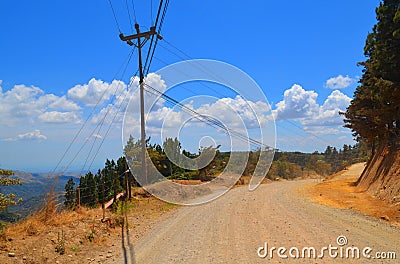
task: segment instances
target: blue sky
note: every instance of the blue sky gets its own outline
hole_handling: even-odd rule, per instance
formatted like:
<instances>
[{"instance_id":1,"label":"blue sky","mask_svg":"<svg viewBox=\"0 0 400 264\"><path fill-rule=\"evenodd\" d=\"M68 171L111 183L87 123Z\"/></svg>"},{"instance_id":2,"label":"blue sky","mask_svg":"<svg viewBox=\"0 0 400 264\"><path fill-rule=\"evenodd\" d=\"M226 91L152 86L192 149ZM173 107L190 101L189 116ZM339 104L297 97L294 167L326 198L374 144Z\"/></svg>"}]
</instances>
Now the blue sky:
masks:
<instances>
[{"instance_id":1,"label":"blue sky","mask_svg":"<svg viewBox=\"0 0 400 264\"><path fill-rule=\"evenodd\" d=\"M252 77L262 89L268 99L277 122L277 147L284 150L323 151L328 144L339 147L345 144L353 143L350 131L342 128L336 111L344 109L352 96L362 69L355 64L364 60L363 51L366 36L376 22L374 10L380 1L343 0L318 2L314 1L250 1L247 5L242 1L205 1L171 1L161 32L166 41L159 41L150 72L154 72L169 64L190 58L197 58L219 60L236 66ZM116 110L112 90L119 88L124 89L137 68L137 52L135 52L124 76L118 70L129 55L130 47L119 40L117 28L108 0L86 1L17 1L5 0L0 2L0 23L1 27L0 56L2 64L0 74L0 167L32 171L47 172L54 168L89 114L99 95L107 89L105 98L89 119L89 123L65 157L59 167L78 172L92 163L91 170L96 169L103 164L105 158L116 158L122 155L120 117L105 138L107 127L97 136L97 144L104 142L95 159L90 156L84 168L85 154L90 153L91 140L74 159L81 145L87 140L107 106L113 107L110 112ZM154 1L134 1L136 18L143 30L148 29L154 19L158 3ZM113 0L113 5L121 31L125 34L132 34L125 1ZM181 100L192 95L184 89L177 89L169 94ZM199 85L192 85L194 92L224 98ZM185 148L196 149L198 145L188 142ZM131 18L133 20L132 2L128 1ZM223 95L234 98L229 92L221 89Z\"/></svg>"}]
</instances>

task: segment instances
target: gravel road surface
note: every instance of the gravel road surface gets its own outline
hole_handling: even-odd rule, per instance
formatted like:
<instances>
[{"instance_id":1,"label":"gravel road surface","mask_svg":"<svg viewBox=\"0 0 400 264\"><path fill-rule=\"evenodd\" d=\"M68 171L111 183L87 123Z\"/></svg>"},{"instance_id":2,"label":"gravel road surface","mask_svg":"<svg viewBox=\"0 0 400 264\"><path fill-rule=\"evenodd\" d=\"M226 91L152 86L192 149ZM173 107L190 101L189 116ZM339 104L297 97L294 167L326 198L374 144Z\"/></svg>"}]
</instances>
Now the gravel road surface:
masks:
<instances>
[{"instance_id":1,"label":"gravel road surface","mask_svg":"<svg viewBox=\"0 0 400 264\"><path fill-rule=\"evenodd\" d=\"M203 205L183 207L178 209L157 225L132 246L128 248L123 257L115 263L276 263L400 263L400 229L382 221L371 218L350 210L336 209L314 203L303 196L299 190L310 184L316 184L315 180L277 182L261 186L253 192L247 191L247 186L233 189L219 199ZM380 251L384 256L395 252L397 260L377 259ZM357 247L360 251L360 259L353 258L352 250L348 251L348 247ZM277 248L270 255L271 247L282 247L281 252L282 257L279 258ZM346 239L348 243L340 247L337 240L339 236L344 236L339 243ZM355 174L362 167L350 168L349 173ZM268 254L264 258L258 257L265 254L265 242L268 246ZM303 249L312 246L316 251L314 259L312 249ZM329 248L323 251L325 257L319 258L324 247ZM362 253L365 249L365 255L369 255L370 259L365 258ZM329 252L333 255L338 254L336 258L330 257ZM298 250L300 259L295 259ZM346 250L350 258L346 259ZM311 251L311 257L307 256Z\"/></svg>"}]
</instances>

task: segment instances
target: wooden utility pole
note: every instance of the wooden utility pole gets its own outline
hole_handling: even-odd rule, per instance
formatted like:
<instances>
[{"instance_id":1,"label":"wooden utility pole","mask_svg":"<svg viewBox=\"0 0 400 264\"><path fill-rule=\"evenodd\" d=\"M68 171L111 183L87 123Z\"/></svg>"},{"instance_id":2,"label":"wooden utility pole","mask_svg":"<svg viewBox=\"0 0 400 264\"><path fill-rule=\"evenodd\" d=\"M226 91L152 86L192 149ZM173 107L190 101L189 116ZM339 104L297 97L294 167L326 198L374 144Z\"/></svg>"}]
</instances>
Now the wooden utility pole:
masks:
<instances>
[{"instance_id":1,"label":"wooden utility pole","mask_svg":"<svg viewBox=\"0 0 400 264\"><path fill-rule=\"evenodd\" d=\"M135 45L138 49L139 65L139 73L140 81L139 79L140 89L140 101L141 123L141 149L142 171L143 177L145 182L144 183L145 185L149 183L147 177L146 160L146 142L145 127L144 104L144 78L142 60L142 48L147 41L151 36L156 35L159 40L163 38L156 32L155 27L151 27L149 31L141 33L140 30L139 24L135 23L135 27L137 34L125 36L121 33L119 36L122 41L126 41L129 46ZM131 41L135 39L137 40L137 44L135 44ZM141 38L146 38L142 43Z\"/></svg>"}]
</instances>

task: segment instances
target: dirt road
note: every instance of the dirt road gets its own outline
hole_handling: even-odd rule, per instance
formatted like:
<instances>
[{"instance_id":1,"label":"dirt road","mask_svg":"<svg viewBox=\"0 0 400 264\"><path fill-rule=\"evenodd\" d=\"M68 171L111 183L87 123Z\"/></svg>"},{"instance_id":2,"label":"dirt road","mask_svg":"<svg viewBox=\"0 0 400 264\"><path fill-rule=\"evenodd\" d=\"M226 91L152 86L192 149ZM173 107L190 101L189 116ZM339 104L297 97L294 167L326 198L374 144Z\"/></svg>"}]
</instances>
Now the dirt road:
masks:
<instances>
[{"instance_id":1,"label":"dirt road","mask_svg":"<svg viewBox=\"0 0 400 264\"><path fill-rule=\"evenodd\" d=\"M115 263L166 263L303 263L400 263L400 229L378 220L360 214L350 210L336 209L317 204L300 194L298 190L310 184L316 184L315 180L297 181L279 182L260 186L256 191L250 192L245 188L237 188L230 191L219 199L204 205L187 207L182 207L156 226L141 239L129 249L128 260L121 259ZM287 259L279 257L276 249L263 259L257 255L265 255L265 249L258 249L264 246L268 243L268 254L272 247L286 247L286 252L281 251L281 255L286 255ZM360 251L360 259L345 259L347 247L357 247ZM390 252L396 252L397 260L379 260L375 258L377 251L385 253ZM304 247L312 247L316 249L317 259L308 258L308 251L313 256L312 249L305 249L303 259L293 259L299 249L299 256L302 257ZM322 248L331 246L331 255L339 254L336 259L329 257L329 250L323 251L325 257L319 258ZM347 244L340 247L337 242L338 236L346 236ZM347 172L350 174L359 173L360 167L354 166ZM370 247L371 251L364 252L372 258L369 260L363 257L363 251L365 247ZM134 259L129 259L130 254L134 255ZM343 249L343 258L339 255ZM348 251L348 255L352 256L352 252ZM333 247L338 247L337 251Z\"/></svg>"}]
</instances>

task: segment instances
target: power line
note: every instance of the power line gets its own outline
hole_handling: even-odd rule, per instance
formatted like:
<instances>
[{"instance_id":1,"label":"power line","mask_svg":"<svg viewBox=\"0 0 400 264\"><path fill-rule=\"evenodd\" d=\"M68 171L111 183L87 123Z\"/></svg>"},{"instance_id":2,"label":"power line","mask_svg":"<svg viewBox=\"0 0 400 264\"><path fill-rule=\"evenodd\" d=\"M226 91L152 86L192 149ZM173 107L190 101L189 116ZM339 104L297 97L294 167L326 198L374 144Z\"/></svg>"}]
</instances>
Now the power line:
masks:
<instances>
[{"instance_id":1,"label":"power line","mask_svg":"<svg viewBox=\"0 0 400 264\"><path fill-rule=\"evenodd\" d=\"M95 155L94 155L92 160L89 166L89 170L90 169L94 162L105 140L109 133L114 122L116 118L119 113L122 106L125 101L126 100L129 93L127 92L124 97L119 106L112 120L109 125L107 130L99 146L96 151ZM129 92L129 88L133 85L133 77L127 89ZM136 76L139 70L138 68L134 76Z\"/></svg>"},{"instance_id":2,"label":"power line","mask_svg":"<svg viewBox=\"0 0 400 264\"><path fill-rule=\"evenodd\" d=\"M155 51L159 39L158 37L153 35L151 38L149 47L144 66L144 71L146 76L147 75L149 71L150 67ZM161 10L163 5L163 0L160 0L160 4L158 10L155 23L154 26L156 28L156 32L160 35L165 16L168 8L169 2L169 0L165 0L165 5L161 15ZM158 23L160 18L160 14L161 18L160 23ZM155 42L154 41L154 37L155 39L156 37ZM154 46L153 48L153 44L154 42Z\"/></svg>"},{"instance_id":3,"label":"power line","mask_svg":"<svg viewBox=\"0 0 400 264\"><path fill-rule=\"evenodd\" d=\"M161 33L162 27L165 17L168 7L169 3L169 0L166 0L163 11L160 22L158 26L158 31L156 32Z\"/></svg>"},{"instance_id":4,"label":"power line","mask_svg":"<svg viewBox=\"0 0 400 264\"><path fill-rule=\"evenodd\" d=\"M225 95L221 93L217 90L211 87L203 82L200 82L200 85L214 92L218 95L224 97L225 97ZM165 65L167 66L170 65L170 64L161 59L156 56L154 56L155 59L161 62ZM184 86L182 86L182 88L191 93L194 95L200 95L187 88ZM191 77L190 75L180 70L176 69L173 69L176 71L184 75L184 76ZM163 75L163 79L169 80L164 76ZM160 46L162 46L161 44Z\"/></svg>"},{"instance_id":5,"label":"power line","mask_svg":"<svg viewBox=\"0 0 400 264\"><path fill-rule=\"evenodd\" d=\"M98 100L97 101L95 105L91 110L89 114L76 134L62 155L58 162L54 168L50 173L50 174L54 174L57 170L61 163L65 158L67 154L81 133L96 109L99 105L100 103L103 99L106 93L105 89L102 94ZM113 78L114 80L120 71L121 71L122 67L125 63L126 62L123 62L117 71ZM128 61L127 63L128 65L133 52L133 49L128 56Z\"/></svg>"},{"instance_id":6,"label":"power line","mask_svg":"<svg viewBox=\"0 0 400 264\"><path fill-rule=\"evenodd\" d=\"M88 122L90 118L93 114L95 110L102 100L106 92L106 90L105 90L102 95L99 99L96 104L92 109L92 110L81 127L78 132L70 143L68 147L59 161L52 173L54 173L58 167L64 159L66 155L69 151L72 146L75 142L85 126ZM64 169L62 173L65 172L77 157L87 143L89 139L93 136L97 128L98 127L96 127L85 141L78 151L74 156L72 159ZM128 60L125 68L122 74L124 76L128 65L133 54L134 50L135 49L132 49L129 55L129 59ZM119 89L120 83L119 83L116 88L114 92L114 97L115 95ZM105 118L108 113L108 110L106 114L104 117ZM114 78L116 77L115 75Z\"/></svg>"},{"instance_id":7,"label":"power line","mask_svg":"<svg viewBox=\"0 0 400 264\"><path fill-rule=\"evenodd\" d=\"M158 94L164 99L171 103L180 107L181 109L195 118L200 121L214 127L214 128L221 129L241 140L252 145L263 147L270 149L271 147L257 140L251 138L227 127L224 125L219 121L214 119L214 118L201 114L190 108L184 105L178 101L167 95L161 92L156 89L145 83L144 85L150 89L154 92Z\"/></svg>"},{"instance_id":8,"label":"power line","mask_svg":"<svg viewBox=\"0 0 400 264\"><path fill-rule=\"evenodd\" d=\"M97 130L97 134L101 136L100 134L101 128L102 128L107 117L111 109L111 107L112 106L108 105L107 110L105 114L101 120L94 129L90 135L85 142L84 146L88 141L91 138L95 135L95 131ZM95 137L89 153L86 157L85 162L82 168L81 173L82 174L87 163L90 155L93 149L97 139L97 137ZM113 97L116 96L117 92L119 89L120 83L119 83L116 88L114 92ZM123 75L125 75L126 70L129 64L130 59L124 70ZM89 171L91 167L91 166L94 161L95 160L93 160L88 168ZM133 49L130 58L131 58L135 49ZM106 136L106 135L102 137L104 142ZM99 150L95 153L97 157L97 153ZM129 86L127 88L129 91ZM101 144L99 148L100 148L102 144ZM116 100L115 98L114 102ZM119 97L121 96L120 94Z\"/></svg>"},{"instance_id":9,"label":"power line","mask_svg":"<svg viewBox=\"0 0 400 264\"><path fill-rule=\"evenodd\" d=\"M129 9L128 0L125 1L125 2L128 15L130 24L132 31L132 33L134 29L133 24L131 18L130 12ZM134 11L134 16L135 24L136 22L136 15ZM134 6L133 5L133 10L134 10ZM133 0L132 3L133 4Z\"/></svg>"},{"instance_id":10,"label":"power line","mask_svg":"<svg viewBox=\"0 0 400 264\"><path fill-rule=\"evenodd\" d=\"M188 63L194 66L198 69L206 74L207 74L214 77L214 78L222 81L233 86L229 81L211 71L206 68L201 64L195 61L191 61L194 59L193 58L183 51L164 38L162 39L169 45L185 56L182 56L171 50L162 44L158 44L167 51L174 55L178 58L182 60L185 60L189 59ZM206 87L210 90L214 91L217 94L223 97L224 97L224 95L218 91L203 83L200 83L205 87Z\"/></svg>"},{"instance_id":11,"label":"power line","mask_svg":"<svg viewBox=\"0 0 400 264\"><path fill-rule=\"evenodd\" d=\"M115 11L112 4L111 0L108 0L109 3L112 11L113 15L117 28L120 33L122 33L122 32L119 25L115 12Z\"/></svg>"},{"instance_id":12,"label":"power line","mask_svg":"<svg viewBox=\"0 0 400 264\"><path fill-rule=\"evenodd\" d=\"M164 49L179 58L183 60L189 59L192 60L193 58L184 51L173 44L164 37L163 36L163 41L183 55L183 56L180 55L173 51L172 51L160 43L159 45ZM292 125L303 131L304 133L308 134L324 143L325 144L331 144L333 143L315 134L305 130L305 129L299 126L294 122L291 120L284 120L286 121ZM218 78L222 80L222 78L221 77L216 75L212 72L208 70L198 63L189 61L192 64L202 71L207 74L211 74ZM221 96L225 96L223 94L209 86L203 83L201 83L201 85L211 90L217 94ZM169 64L155 56L156 59L167 65L169 65Z\"/></svg>"},{"instance_id":13,"label":"power line","mask_svg":"<svg viewBox=\"0 0 400 264\"><path fill-rule=\"evenodd\" d=\"M132 4L134 15L135 23L137 23L136 14L135 6L134 1L135 0L130 1L132 2ZM132 29L133 31L133 28Z\"/></svg>"}]
</instances>

